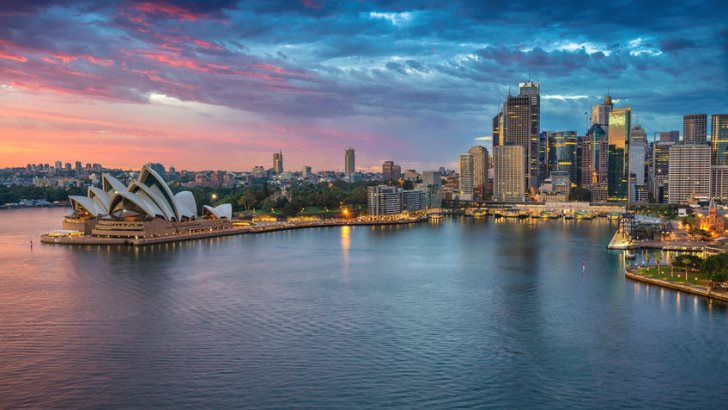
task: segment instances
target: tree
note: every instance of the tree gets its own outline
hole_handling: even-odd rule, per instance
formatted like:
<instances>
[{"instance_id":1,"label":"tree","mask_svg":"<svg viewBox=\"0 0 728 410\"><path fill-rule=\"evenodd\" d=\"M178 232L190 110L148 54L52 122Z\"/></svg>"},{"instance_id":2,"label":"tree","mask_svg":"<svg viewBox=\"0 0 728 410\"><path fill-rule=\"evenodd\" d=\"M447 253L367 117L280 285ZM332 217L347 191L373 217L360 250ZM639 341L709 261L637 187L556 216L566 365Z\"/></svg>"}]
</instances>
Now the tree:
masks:
<instances>
[{"instance_id":1,"label":"tree","mask_svg":"<svg viewBox=\"0 0 728 410\"><path fill-rule=\"evenodd\" d=\"M701 265L700 269L701 273L707 277L710 280L721 282L728 280L728 254L724 253L723 254L713 255L705 259Z\"/></svg>"},{"instance_id":2,"label":"tree","mask_svg":"<svg viewBox=\"0 0 728 410\"><path fill-rule=\"evenodd\" d=\"M577 187L577 188L572 189L570 193L570 200L575 201L590 201L591 199L591 192L589 189L581 187Z\"/></svg>"},{"instance_id":3,"label":"tree","mask_svg":"<svg viewBox=\"0 0 728 410\"><path fill-rule=\"evenodd\" d=\"M254 208L257 203L257 201L255 193L248 191L241 195L237 202L242 207L248 212L251 208Z\"/></svg>"},{"instance_id":4,"label":"tree","mask_svg":"<svg viewBox=\"0 0 728 410\"><path fill-rule=\"evenodd\" d=\"M295 198L290 201L287 202L283 207L283 212L288 216L292 216L299 212L303 209L303 202Z\"/></svg>"}]
</instances>

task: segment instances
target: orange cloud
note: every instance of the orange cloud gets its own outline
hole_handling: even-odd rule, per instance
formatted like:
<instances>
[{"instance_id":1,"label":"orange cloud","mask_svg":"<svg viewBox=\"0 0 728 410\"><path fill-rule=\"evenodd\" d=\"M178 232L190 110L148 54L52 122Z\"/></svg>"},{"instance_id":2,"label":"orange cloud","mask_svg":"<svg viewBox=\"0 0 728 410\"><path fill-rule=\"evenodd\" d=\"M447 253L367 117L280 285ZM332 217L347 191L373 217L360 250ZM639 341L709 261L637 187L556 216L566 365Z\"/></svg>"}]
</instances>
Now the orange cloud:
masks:
<instances>
[{"instance_id":1,"label":"orange cloud","mask_svg":"<svg viewBox=\"0 0 728 410\"><path fill-rule=\"evenodd\" d=\"M26 57L19 55L15 55L0 51L0 59L5 59L24 63L28 61Z\"/></svg>"}]
</instances>

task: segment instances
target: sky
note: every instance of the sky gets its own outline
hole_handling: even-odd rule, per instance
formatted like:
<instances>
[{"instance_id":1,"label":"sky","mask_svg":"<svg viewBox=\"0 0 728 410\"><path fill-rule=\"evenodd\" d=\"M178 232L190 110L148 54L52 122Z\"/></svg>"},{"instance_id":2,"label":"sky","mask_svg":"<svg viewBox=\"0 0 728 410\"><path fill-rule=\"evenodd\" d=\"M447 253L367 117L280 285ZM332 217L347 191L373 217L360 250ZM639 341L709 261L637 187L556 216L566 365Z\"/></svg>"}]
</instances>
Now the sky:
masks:
<instances>
[{"instance_id":1,"label":"sky","mask_svg":"<svg viewBox=\"0 0 728 410\"><path fill-rule=\"evenodd\" d=\"M2 0L0 4L0 168L43 162L98 162L108 167L137 168L150 161L182 169L250 170L254 165L272 166L272 152L283 150L285 170L300 170L306 164L317 170L343 169L344 148L356 148L357 169L378 169L386 159L419 170L455 165L457 155L476 143L490 147L491 123L508 92L529 78L541 83L541 130L574 130L584 133L586 112L609 91L618 107L630 106L647 132L682 129L682 114L693 113L728 113L728 7L721 1L558 1L437 1L215 0L118 1Z\"/></svg>"}]
</instances>

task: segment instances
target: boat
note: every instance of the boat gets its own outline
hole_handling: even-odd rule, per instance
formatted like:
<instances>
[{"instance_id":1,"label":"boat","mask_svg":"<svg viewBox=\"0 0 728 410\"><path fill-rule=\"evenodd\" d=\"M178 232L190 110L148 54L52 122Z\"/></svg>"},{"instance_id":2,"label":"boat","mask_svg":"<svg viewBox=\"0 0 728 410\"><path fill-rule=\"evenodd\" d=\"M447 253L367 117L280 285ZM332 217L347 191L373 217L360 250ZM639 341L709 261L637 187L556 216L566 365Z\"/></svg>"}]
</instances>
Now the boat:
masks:
<instances>
[{"instance_id":1,"label":"boat","mask_svg":"<svg viewBox=\"0 0 728 410\"><path fill-rule=\"evenodd\" d=\"M624 254L625 259L629 260L633 260L636 259L636 255L632 252L630 251L626 251Z\"/></svg>"},{"instance_id":2,"label":"boat","mask_svg":"<svg viewBox=\"0 0 728 410\"><path fill-rule=\"evenodd\" d=\"M477 210L473 212L472 216L476 218L480 218L485 217L487 216L487 212L484 210Z\"/></svg>"}]
</instances>

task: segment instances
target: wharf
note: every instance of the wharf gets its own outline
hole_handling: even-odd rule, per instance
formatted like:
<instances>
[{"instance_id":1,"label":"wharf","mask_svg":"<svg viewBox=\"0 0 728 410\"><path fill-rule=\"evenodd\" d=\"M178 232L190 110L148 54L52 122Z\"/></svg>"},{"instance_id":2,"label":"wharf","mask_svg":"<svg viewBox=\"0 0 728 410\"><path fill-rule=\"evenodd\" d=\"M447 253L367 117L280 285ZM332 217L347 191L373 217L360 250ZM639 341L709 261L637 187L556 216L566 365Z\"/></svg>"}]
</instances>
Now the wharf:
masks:
<instances>
[{"instance_id":1,"label":"wharf","mask_svg":"<svg viewBox=\"0 0 728 410\"><path fill-rule=\"evenodd\" d=\"M403 219L367 219L361 220L339 219L316 221L294 222L274 222L262 224L245 226L235 226L230 228L190 233L143 238L111 238L89 235L67 236L55 236L47 234L41 236L41 242L49 244L78 245L119 245L140 246L171 242L245 234L253 234L287 230L323 227L354 226L373 226L406 225L426 221L428 217L415 217Z\"/></svg>"}]
</instances>

